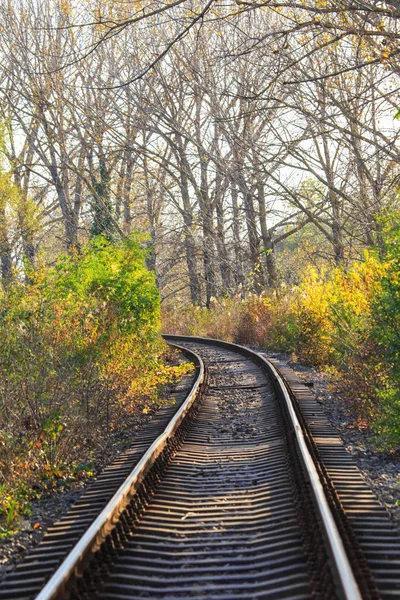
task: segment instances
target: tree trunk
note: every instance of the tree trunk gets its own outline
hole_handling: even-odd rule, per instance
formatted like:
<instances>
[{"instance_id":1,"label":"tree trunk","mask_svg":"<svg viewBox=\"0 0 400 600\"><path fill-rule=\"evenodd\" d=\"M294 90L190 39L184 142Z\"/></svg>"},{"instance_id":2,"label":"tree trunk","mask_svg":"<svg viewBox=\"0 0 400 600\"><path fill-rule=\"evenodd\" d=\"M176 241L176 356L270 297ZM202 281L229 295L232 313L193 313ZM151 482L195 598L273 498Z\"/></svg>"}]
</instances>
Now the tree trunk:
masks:
<instances>
[{"instance_id":1,"label":"tree trunk","mask_svg":"<svg viewBox=\"0 0 400 600\"><path fill-rule=\"evenodd\" d=\"M63 185L59 175L57 166L51 164L50 169L51 176L56 189L57 195L63 218L64 224L66 246L68 251L71 251L78 246L78 228L76 219L74 213L71 209L69 201Z\"/></svg>"},{"instance_id":2,"label":"tree trunk","mask_svg":"<svg viewBox=\"0 0 400 600\"><path fill-rule=\"evenodd\" d=\"M259 238L257 230L256 219L253 197L251 191L244 187L243 186L242 191L244 197L244 201L246 216L246 221L249 243L249 256L252 270L254 291L259 294L265 287L265 281L260 253Z\"/></svg>"},{"instance_id":3,"label":"tree trunk","mask_svg":"<svg viewBox=\"0 0 400 600\"><path fill-rule=\"evenodd\" d=\"M233 239L235 258L235 265L234 276L235 282L237 286L244 286L244 280L242 258L240 234L240 216L238 202L238 192L237 187L235 182L233 181L231 191L232 206L233 218Z\"/></svg>"},{"instance_id":4,"label":"tree trunk","mask_svg":"<svg viewBox=\"0 0 400 600\"><path fill-rule=\"evenodd\" d=\"M12 251L8 236L8 226L6 212L6 207L4 202L4 206L1 207L0 218L1 227L0 228L0 249L1 271L3 285L7 285L11 281L12 277Z\"/></svg>"},{"instance_id":5,"label":"tree trunk","mask_svg":"<svg viewBox=\"0 0 400 600\"><path fill-rule=\"evenodd\" d=\"M338 204L332 192L330 192L331 197L332 215L332 234L333 242L334 258L337 265L340 265L344 263L344 252L343 233L341 225L340 213L340 209Z\"/></svg>"},{"instance_id":6,"label":"tree trunk","mask_svg":"<svg viewBox=\"0 0 400 600\"><path fill-rule=\"evenodd\" d=\"M217 171L215 189L215 201L217 221L217 228L216 245L217 247L219 267L223 289L224 293L228 293L231 288L231 268L225 240L223 201L223 192L221 182L221 175L219 171Z\"/></svg>"},{"instance_id":7,"label":"tree trunk","mask_svg":"<svg viewBox=\"0 0 400 600\"><path fill-rule=\"evenodd\" d=\"M217 297L218 293L217 291L215 263L214 240L213 213L212 206L208 194L206 173L207 165L201 164L201 172L200 205L203 228L203 256L204 272L206 292L206 306L209 307L213 297Z\"/></svg>"},{"instance_id":8,"label":"tree trunk","mask_svg":"<svg viewBox=\"0 0 400 600\"><path fill-rule=\"evenodd\" d=\"M150 180L147 161L146 157L143 158L143 166L146 188L146 209L150 232L151 241L146 256L146 265L149 270L155 273L157 286L158 288L157 273L157 255L156 251L157 235L157 229L156 216L154 206L154 192Z\"/></svg>"},{"instance_id":9,"label":"tree trunk","mask_svg":"<svg viewBox=\"0 0 400 600\"><path fill-rule=\"evenodd\" d=\"M267 221L267 214L264 189L264 184L260 180L258 183L258 194L259 210L260 212L259 216L263 245L265 256L265 261L268 278L268 285L271 287L275 287L277 282L277 276L274 251L274 244L271 236L268 230Z\"/></svg>"},{"instance_id":10,"label":"tree trunk","mask_svg":"<svg viewBox=\"0 0 400 600\"><path fill-rule=\"evenodd\" d=\"M125 178L123 186L123 216L124 220L123 229L126 233L130 233L132 225L132 218L130 202L131 200L132 179L132 175L134 163L134 159L132 151L128 149L127 154L127 162L125 174Z\"/></svg>"},{"instance_id":11,"label":"tree trunk","mask_svg":"<svg viewBox=\"0 0 400 600\"><path fill-rule=\"evenodd\" d=\"M201 294L201 288L197 272L197 265L195 241L193 235L193 214L190 200L188 184L188 178L184 166L184 161L181 160L180 169L180 190L183 203L184 235L185 252L189 278L190 295L192 303L201 305L202 301Z\"/></svg>"}]
</instances>

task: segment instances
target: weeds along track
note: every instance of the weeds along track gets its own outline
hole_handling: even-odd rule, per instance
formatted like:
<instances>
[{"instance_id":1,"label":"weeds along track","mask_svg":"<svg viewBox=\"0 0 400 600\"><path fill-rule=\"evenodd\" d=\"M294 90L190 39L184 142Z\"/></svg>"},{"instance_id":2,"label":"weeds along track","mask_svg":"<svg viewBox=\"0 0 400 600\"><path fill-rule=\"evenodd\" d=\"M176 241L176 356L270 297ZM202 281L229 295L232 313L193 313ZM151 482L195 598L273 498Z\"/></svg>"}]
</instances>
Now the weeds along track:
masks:
<instances>
[{"instance_id":1,"label":"weeds along track","mask_svg":"<svg viewBox=\"0 0 400 600\"><path fill-rule=\"evenodd\" d=\"M35 598L45 600L57 598L117 600L150 599L244 600L261 599L400 599L400 537L384 509L371 492L307 388L298 381L292 371L245 348L215 340L166 336L169 342L181 346L198 365L190 394L179 398L176 407L165 409L137 446L110 466L58 524L54 525L37 548L0 584L0 598Z\"/></svg>"}]
</instances>

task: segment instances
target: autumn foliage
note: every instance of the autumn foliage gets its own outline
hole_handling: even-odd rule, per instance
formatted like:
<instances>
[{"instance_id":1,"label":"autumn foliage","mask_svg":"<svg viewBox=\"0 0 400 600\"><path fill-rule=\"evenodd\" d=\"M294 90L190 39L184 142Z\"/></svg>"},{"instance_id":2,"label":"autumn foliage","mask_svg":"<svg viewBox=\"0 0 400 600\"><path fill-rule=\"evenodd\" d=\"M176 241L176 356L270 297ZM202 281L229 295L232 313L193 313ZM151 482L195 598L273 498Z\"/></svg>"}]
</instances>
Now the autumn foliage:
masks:
<instances>
[{"instance_id":1,"label":"autumn foliage","mask_svg":"<svg viewBox=\"0 0 400 600\"><path fill-rule=\"evenodd\" d=\"M62 257L54 268L41 267L31 274L32 284L17 282L3 289L0 301L0 406L1 424L0 447L0 511L3 515L3 530L16 512L26 509L27 502L34 491L63 482L91 469L90 464L93 454L106 446L110 435L137 408L138 400L156 401L158 388L184 371L187 366L176 367L163 364L165 345L159 334L159 297L153 275L145 268L143 252L138 241L131 239L114 246L99 236L79 254Z\"/></svg>"},{"instance_id":2,"label":"autumn foliage","mask_svg":"<svg viewBox=\"0 0 400 600\"><path fill-rule=\"evenodd\" d=\"M290 353L301 362L327 370L338 388L344 393L362 419L366 419L379 435L382 445L397 448L400 444L400 332L400 228L392 227L387 233L386 255L380 259L377 253L365 251L362 260L356 261L347 271L343 268L319 269L311 267L305 270L298 285L290 287L283 285L274 290L266 291L259 295L249 295L245 298L214 300L210 308L190 307L179 311L179 319L173 310L165 309L163 318L165 331L223 338L230 341L258 346L284 353Z\"/></svg>"}]
</instances>

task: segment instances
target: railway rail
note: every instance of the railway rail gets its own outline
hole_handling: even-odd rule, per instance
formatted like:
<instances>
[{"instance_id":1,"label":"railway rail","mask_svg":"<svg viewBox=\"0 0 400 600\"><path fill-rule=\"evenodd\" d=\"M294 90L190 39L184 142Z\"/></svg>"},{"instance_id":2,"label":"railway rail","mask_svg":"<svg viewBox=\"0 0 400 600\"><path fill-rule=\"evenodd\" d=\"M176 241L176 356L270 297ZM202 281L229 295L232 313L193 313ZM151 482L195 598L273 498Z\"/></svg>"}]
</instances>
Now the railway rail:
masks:
<instances>
[{"instance_id":1,"label":"railway rail","mask_svg":"<svg viewBox=\"0 0 400 600\"><path fill-rule=\"evenodd\" d=\"M146 598L155 600L316 599L327 600L400 599L400 535L367 485L311 394L290 369L251 350L217 340L167 335L167 341L182 348L197 365L189 395L178 390L176 406L164 409L138 444L112 464L61 520L50 529L38 547L0 584L0 600L16 599L130 600Z\"/></svg>"}]
</instances>

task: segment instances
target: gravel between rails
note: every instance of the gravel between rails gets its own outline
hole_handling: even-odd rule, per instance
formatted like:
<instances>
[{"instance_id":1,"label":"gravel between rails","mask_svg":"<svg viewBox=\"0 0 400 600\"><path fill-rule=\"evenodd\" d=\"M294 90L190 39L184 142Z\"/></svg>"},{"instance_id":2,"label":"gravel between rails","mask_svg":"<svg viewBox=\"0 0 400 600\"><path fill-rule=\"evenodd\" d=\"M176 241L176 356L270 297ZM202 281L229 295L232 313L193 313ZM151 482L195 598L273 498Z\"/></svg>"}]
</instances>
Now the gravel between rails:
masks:
<instances>
[{"instance_id":1,"label":"gravel between rails","mask_svg":"<svg viewBox=\"0 0 400 600\"><path fill-rule=\"evenodd\" d=\"M109 577L97 598L108 600L145 598L171 600L196 598L203 600L224 600L266 598L311 598L307 559L297 511L298 497L294 479L294 466L290 459L284 426L276 395L266 374L250 358L242 356L234 351L196 342L180 342L201 356L207 369L207 383L198 412L180 448L175 454L159 484L126 538L126 543L116 558Z\"/></svg>"}]
</instances>

